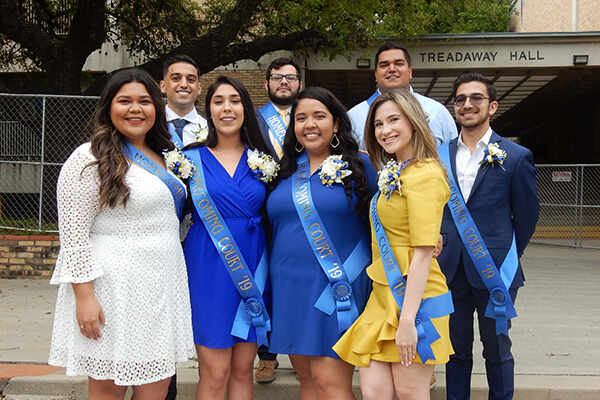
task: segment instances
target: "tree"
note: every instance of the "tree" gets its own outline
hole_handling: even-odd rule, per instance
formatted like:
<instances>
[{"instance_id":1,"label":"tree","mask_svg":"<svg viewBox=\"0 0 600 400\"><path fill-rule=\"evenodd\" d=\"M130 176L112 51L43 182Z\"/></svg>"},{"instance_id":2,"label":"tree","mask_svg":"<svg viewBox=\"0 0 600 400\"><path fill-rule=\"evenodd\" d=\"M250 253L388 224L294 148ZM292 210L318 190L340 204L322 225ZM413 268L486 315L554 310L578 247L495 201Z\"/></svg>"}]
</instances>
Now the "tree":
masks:
<instances>
[{"instance_id":1,"label":"tree","mask_svg":"<svg viewBox=\"0 0 600 400\"><path fill-rule=\"evenodd\" d=\"M405 38L427 33L506 31L514 0L353 0L74 0L0 0L3 11L0 15L0 63L5 67L17 63L31 70L45 71L57 94L79 94L82 70L88 56L107 42L117 46L126 45L131 54L142 60L140 66L158 78L164 58L171 53L184 52L196 60L201 74L242 59L258 60L263 54L278 50L319 52L331 57L359 47L364 47L386 36ZM99 84L91 88L97 93Z\"/></svg>"}]
</instances>

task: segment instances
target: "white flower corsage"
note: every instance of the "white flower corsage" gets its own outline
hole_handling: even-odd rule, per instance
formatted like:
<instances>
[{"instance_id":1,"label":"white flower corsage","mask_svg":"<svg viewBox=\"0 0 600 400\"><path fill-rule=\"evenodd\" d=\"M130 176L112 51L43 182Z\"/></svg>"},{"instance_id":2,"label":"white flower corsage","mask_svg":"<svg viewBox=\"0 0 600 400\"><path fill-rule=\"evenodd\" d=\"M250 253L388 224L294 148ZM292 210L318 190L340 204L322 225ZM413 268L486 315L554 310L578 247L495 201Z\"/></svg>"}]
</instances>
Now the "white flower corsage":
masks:
<instances>
[{"instance_id":1,"label":"white flower corsage","mask_svg":"<svg viewBox=\"0 0 600 400\"><path fill-rule=\"evenodd\" d=\"M280 167L278 163L275 162L272 156L264 154L258 150L253 150L247 149L248 160L247 161L248 165L253 172L256 179L258 179L265 183L269 182L276 178L278 172Z\"/></svg>"},{"instance_id":2,"label":"white flower corsage","mask_svg":"<svg viewBox=\"0 0 600 400\"><path fill-rule=\"evenodd\" d=\"M334 183L338 183L343 184L342 180L353 173L348 169L348 165L349 165L347 161L342 160L342 155L329 155L323 162L320 168L319 176L321 179L323 185L330 187Z\"/></svg>"},{"instance_id":3,"label":"white flower corsage","mask_svg":"<svg viewBox=\"0 0 600 400\"><path fill-rule=\"evenodd\" d=\"M408 164L412 159L412 158L404 162L399 163L393 160L389 161L383 169L379 172L378 183L378 187L381 192L386 195L386 201L388 201L390 197L396 189L401 194L401 186L400 177L401 171L405 169Z\"/></svg>"},{"instance_id":4,"label":"white flower corsage","mask_svg":"<svg viewBox=\"0 0 600 400\"><path fill-rule=\"evenodd\" d=\"M188 179L192 174L196 167L186 155L182 153L176 148L174 150L168 151L163 151L163 155L168 169L172 171L176 176L182 179Z\"/></svg>"},{"instance_id":5,"label":"white flower corsage","mask_svg":"<svg viewBox=\"0 0 600 400\"><path fill-rule=\"evenodd\" d=\"M504 170L503 163L506 158L506 153L504 150L500 149L498 143L489 143L484 149L484 156L483 160L478 163L483 164L482 171L490 164L493 168L496 163Z\"/></svg>"},{"instance_id":6,"label":"white flower corsage","mask_svg":"<svg viewBox=\"0 0 600 400\"><path fill-rule=\"evenodd\" d=\"M197 131L192 131L192 132L195 136L196 142L205 142L208 136L208 128L205 128L199 125Z\"/></svg>"}]
</instances>

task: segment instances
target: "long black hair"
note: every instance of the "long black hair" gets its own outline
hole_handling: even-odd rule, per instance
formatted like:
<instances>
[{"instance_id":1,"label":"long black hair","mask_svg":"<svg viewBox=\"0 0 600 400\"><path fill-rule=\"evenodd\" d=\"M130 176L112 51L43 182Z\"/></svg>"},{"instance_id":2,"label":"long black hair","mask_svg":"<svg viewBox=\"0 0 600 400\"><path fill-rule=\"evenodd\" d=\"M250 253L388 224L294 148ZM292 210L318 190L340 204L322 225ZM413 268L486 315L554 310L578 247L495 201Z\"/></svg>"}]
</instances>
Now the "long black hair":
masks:
<instances>
[{"instance_id":1,"label":"long black hair","mask_svg":"<svg viewBox=\"0 0 600 400\"><path fill-rule=\"evenodd\" d=\"M211 117L210 105L212 98L219 87L223 85L230 85L237 91L240 96L244 111L244 121L240 133L242 142L252 149L257 149L265 154L272 155L270 149L267 145L261 133L256 117L250 96L246 88L241 81L234 78L223 75L218 77L210 86L207 91L205 102L205 111L208 127L208 136L204 142L197 143L193 143L187 146L186 149L201 146L206 146L211 148L217 145L218 141L218 135Z\"/></svg>"},{"instance_id":2,"label":"long black hair","mask_svg":"<svg viewBox=\"0 0 600 400\"><path fill-rule=\"evenodd\" d=\"M292 175L298 168L297 159L299 154L295 149L298 142L295 135L295 116L298 103L303 99L313 99L322 103L333 116L333 121L339 120L337 135L340 143L337 147L330 146L330 154L335 155L342 155L343 160L348 162L348 167L353 173L343 180L345 191L350 203L354 192L358 199L357 211L361 212L366 211L371 195L365 171L365 166L358 154L359 147L352 134L352 125L347 115L347 111L340 101L327 89L315 86L311 86L300 92L292 108L292 114L283 145L283 151L284 155L281 161L281 170L277 180L284 179Z\"/></svg>"}]
</instances>

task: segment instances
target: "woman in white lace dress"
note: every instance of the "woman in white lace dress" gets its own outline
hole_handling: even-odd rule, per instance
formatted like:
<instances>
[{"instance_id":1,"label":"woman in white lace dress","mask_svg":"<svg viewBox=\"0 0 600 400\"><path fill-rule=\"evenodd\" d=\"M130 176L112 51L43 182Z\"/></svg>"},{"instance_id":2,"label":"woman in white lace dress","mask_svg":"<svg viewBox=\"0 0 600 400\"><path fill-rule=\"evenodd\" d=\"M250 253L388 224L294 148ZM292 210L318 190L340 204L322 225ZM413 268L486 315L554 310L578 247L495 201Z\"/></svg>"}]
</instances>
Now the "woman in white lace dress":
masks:
<instances>
[{"instance_id":1,"label":"woman in white lace dress","mask_svg":"<svg viewBox=\"0 0 600 400\"><path fill-rule=\"evenodd\" d=\"M61 248L51 283L59 285L49 364L67 367L67 375L85 375L89 377L89 399L124 398L127 386L133 386L135 399L164 399L170 378L175 372L175 362L186 360L194 355L189 298L185 264L178 233L179 222L177 210L185 199L185 187L166 167L161 154L163 149L173 149L165 120L163 101L158 87L147 72L134 69L116 73L104 90L96 110L96 129L91 141L77 148L65 163L59 177L57 191Z\"/></svg>"}]
</instances>

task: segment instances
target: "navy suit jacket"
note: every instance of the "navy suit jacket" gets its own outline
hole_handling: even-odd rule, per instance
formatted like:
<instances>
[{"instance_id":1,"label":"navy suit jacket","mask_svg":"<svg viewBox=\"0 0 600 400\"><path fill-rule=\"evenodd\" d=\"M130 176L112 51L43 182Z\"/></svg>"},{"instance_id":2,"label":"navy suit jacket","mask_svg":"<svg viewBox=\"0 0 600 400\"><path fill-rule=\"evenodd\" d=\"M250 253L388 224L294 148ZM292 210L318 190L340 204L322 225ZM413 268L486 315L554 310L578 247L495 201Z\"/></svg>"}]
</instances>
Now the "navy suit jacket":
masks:
<instances>
[{"instance_id":1,"label":"navy suit jacket","mask_svg":"<svg viewBox=\"0 0 600 400\"><path fill-rule=\"evenodd\" d=\"M483 170L479 168L473 187L466 205L480 233L497 268L501 267L503 261L511 245L513 229L515 233L517 251L520 258L535 230L539 214L539 203L537 194L536 175L532 154L529 150L493 132L489 143L497 143L506 153L504 164L505 171L497 165L493 167L489 165ZM472 287L485 289L485 286L460 237L447 204L443 216L441 231L444 243L443 250L437 260L449 283L451 283L462 259L468 281ZM456 156L458 137L449 142L450 165L459 191L460 189L456 176ZM523 286L524 276L520 263L510 288Z\"/></svg>"},{"instance_id":2,"label":"navy suit jacket","mask_svg":"<svg viewBox=\"0 0 600 400\"><path fill-rule=\"evenodd\" d=\"M262 135L274 158L276 162L280 162L280 160L271 141L269 134L269 127L267 123L258 109L254 111L259 125L259 127Z\"/></svg>"}]
</instances>

